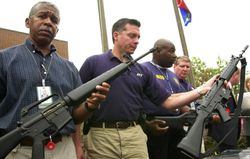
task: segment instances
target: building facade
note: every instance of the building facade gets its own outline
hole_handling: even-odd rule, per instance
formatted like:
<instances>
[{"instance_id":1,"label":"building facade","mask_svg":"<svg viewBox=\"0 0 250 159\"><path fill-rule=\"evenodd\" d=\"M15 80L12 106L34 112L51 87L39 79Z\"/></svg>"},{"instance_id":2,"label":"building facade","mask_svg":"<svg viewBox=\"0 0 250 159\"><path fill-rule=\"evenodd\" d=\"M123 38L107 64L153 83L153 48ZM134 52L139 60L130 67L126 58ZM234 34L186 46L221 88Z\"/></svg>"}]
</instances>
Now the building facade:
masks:
<instances>
[{"instance_id":1,"label":"building facade","mask_svg":"<svg viewBox=\"0 0 250 159\"><path fill-rule=\"evenodd\" d=\"M9 47L20 44L24 43L24 42L28 35L27 33L20 32L6 29L0 28L0 49L8 48ZM68 42L66 41L55 39L53 42L53 43L56 47L59 54L63 57L67 59L68 59Z\"/></svg>"}]
</instances>

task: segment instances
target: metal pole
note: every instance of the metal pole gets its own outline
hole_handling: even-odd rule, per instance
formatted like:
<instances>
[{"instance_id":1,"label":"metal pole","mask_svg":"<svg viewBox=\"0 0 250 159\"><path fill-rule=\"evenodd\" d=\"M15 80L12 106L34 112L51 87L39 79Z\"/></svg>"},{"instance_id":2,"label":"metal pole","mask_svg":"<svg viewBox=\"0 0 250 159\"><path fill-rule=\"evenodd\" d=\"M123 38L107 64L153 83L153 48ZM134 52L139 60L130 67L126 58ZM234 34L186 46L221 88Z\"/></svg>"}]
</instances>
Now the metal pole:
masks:
<instances>
[{"instance_id":1,"label":"metal pole","mask_svg":"<svg viewBox=\"0 0 250 159\"><path fill-rule=\"evenodd\" d=\"M106 27L105 14L104 9L103 0L97 0L98 6L99 20L100 26L101 36L102 46L102 50L103 52L107 52L109 48L108 45L107 34Z\"/></svg>"},{"instance_id":2,"label":"metal pole","mask_svg":"<svg viewBox=\"0 0 250 159\"><path fill-rule=\"evenodd\" d=\"M178 9L176 0L172 0L173 2L173 6L176 18L177 25L179 32L180 39L183 51L183 54L189 57L188 52L187 46L186 43L183 29L179 13L179 10ZM195 83L193 75L192 67L190 70L190 72L188 76L188 80L194 87L196 86Z\"/></svg>"}]
</instances>

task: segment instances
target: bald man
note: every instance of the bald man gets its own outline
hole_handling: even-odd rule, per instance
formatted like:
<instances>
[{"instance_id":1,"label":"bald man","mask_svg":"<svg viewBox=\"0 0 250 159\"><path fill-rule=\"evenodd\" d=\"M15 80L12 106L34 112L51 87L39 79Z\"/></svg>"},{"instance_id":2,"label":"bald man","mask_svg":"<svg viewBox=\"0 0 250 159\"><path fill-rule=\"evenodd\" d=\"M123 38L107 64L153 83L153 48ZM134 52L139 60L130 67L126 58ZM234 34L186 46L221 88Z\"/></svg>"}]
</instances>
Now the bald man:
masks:
<instances>
[{"instance_id":1,"label":"bald man","mask_svg":"<svg viewBox=\"0 0 250 159\"><path fill-rule=\"evenodd\" d=\"M146 127L150 128L146 132L148 138L148 143L147 143L149 154L150 159L167 159L172 158L179 159L186 157L177 149L177 145L185 135L185 131L183 129L183 125L179 125L177 124L169 127L164 121L158 120L152 120L150 121L146 121ZM161 86L163 88L168 92L172 94L175 93L183 92L182 87L179 82L178 77L169 69L173 64L176 61L175 46L172 42L166 39L160 39L155 42L154 47L158 48L153 54L152 61L146 62L142 64L145 66L153 73L154 77ZM181 109L164 109L154 104L145 96L144 105L144 110L148 117L150 118L157 115L164 116L177 116L181 114ZM189 110L189 106L185 106Z\"/></svg>"}]
</instances>

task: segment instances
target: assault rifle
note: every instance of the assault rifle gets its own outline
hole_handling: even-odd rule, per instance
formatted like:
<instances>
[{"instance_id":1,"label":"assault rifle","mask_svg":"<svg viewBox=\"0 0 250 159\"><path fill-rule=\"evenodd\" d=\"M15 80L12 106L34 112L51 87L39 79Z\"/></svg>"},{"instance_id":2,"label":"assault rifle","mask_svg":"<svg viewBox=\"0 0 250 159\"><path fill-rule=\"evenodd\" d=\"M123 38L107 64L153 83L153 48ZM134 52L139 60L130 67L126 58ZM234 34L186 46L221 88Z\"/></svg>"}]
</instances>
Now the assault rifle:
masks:
<instances>
[{"instance_id":1,"label":"assault rifle","mask_svg":"<svg viewBox=\"0 0 250 159\"><path fill-rule=\"evenodd\" d=\"M196 111L194 110L190 110L192 111L189 111L177 116L146 116L146 120L151 121L149 120L154 120L154 119L166 121L166 125L168 125L170 127L174 127L178 126L176 127L183 126L192 126L195 121L195 120L197 116Z\"/></svg>"},{"instance_id":2,"label":"assault rifle","mask_svg":"<svg viewBox=\"0 0 250 159\"><path fill-rule=\"evenodd\" d=\"M22 111L22 118L20 122L18 122L18 127L0 138L0 145L2 145L0 151L0 158L4 158L8 153L18 145L23 138L29 137L33 139L32 152L32 158L40 159L44 159L44 147L43 141L49 138L50 135L54 135L60 130L72 119L69 107L67 106L75 106L79 105L89 97L91 93L95 91L96 86L101 84L104 82L110 82L126 71L129 67L133 65L139 60L150 53L154 52L158 48L152 48L147 52L134 60L129 61L125 63L122 63L88 82L75 89L68 93L65 97L61 98L49 105L44 109L38 111L32 115L28 115L29 109L36 107L43 102L56 95L52 95L46 98L36 102L30 105L25 107Z\"/></svg>"},{"instance_id":3,"label":"assault rifle","mask_svg":"<svg viewBox=\"0 0 250 159\"><path fill-rule=\"evenodd\" d=\"M197 113L196 110L193 110L189 111L177 116L152 116L146 117L146 120L154 120L154 119L166 121L166 125L170 127L182 126L186 126L191 127L195 122L197 117ZM205 123L208 122L213 121L213 116L216 115L220 115L216 112L213 112L207 117ZM246 115L241 115L236 118L249 119L250 117L250 116ZM236 114L233 113L230 113L229 116L232 117ZM218 121L216 122L221 122L219 121Z\"/></svg>"},{"instance_id":4,"label":"assault rifle","mask_svg":"<svg viewBox=\"0 0 250 159\"><path fill-rule=\"evenodd\" d=\"M242 52L238 57L233 56L228 64L220 75L219 78L214 84L211 89L203 98L203 99L200 104L197 111L197 117L193 125L188 133L186 137L184 137L177 147L181 149L184 153L190 156L197 158L201 158L201 151L200 153L204 124L205 120L209 117L212 112L217 111L219 114L223 122L230 120L230 117L226 112L224 107L226 102L229 99L230 95L230 89L225 87L225 81L229 81L235 71L236 71L238 62L241 61L241 63L246 65L246 60L242 56L242 55L246 50L248 47L247 45Z\"/></svg>"}]
</instances>

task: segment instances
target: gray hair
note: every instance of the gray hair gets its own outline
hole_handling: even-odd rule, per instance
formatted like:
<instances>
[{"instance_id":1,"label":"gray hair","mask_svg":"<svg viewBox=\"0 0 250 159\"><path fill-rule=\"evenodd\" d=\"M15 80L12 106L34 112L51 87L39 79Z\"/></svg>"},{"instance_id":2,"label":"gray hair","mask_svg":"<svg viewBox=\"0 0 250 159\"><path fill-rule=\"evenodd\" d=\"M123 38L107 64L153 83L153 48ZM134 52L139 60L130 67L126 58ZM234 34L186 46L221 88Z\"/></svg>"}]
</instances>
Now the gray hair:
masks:
<instances>
[{"instance_id":1,"label":"gray hair","mask_svg":"<svg viewBox=\"0 0 250 159\"><path fill-rule=\"evenodd\" d=\"M29 13L29 17L33 16L35 14L39 8L41 6L46 5L44 6L49 6L55 9L58 13L58 15L60 15L59 12L59 8L58 10L57 6L50 2L45 1L41 1L37 3L31 8L31 9Z\"/></svg>"}]
</instances>

